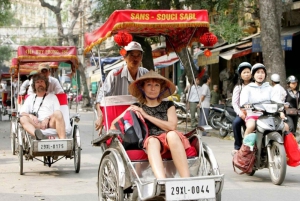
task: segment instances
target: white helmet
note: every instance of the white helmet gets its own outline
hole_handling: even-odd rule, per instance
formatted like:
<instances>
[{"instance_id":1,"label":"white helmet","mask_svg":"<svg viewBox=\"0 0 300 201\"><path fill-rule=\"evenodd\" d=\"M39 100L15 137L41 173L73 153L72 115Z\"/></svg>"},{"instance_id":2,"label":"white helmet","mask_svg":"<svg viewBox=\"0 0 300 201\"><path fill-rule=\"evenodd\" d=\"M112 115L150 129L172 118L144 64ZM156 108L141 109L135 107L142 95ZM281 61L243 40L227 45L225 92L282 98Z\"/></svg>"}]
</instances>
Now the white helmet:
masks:
<instances>
[{"instance_id":1,"label":"white helmet","mask_svg":"<svg viewBox=\"0 0 300 201\"><path fill-rule=\"evenodd\" d=\"M280 76L277 74L272 74L271 79L273 82L280 82Z\"/></svg>"}]
</instances>

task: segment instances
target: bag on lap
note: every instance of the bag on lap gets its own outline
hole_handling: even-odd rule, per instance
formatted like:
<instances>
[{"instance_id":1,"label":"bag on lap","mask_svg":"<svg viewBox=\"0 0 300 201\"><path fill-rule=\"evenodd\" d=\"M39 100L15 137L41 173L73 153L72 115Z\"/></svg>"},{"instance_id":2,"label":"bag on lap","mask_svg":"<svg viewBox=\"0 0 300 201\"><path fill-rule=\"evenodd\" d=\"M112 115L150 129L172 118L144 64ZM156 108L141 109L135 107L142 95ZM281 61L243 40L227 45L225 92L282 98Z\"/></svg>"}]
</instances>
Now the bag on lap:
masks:
<instances>
[{"instance_id":1,"label":"bag on lap","mask_svg":"<svg viewBox=\"0 0 300 201\"><path fill-rule=\"evenodd\" d=\"M253 151L252 151L250 147L244 144L243 143L239 151L233 155L233 168L235 172L239 174L250 173L252 172L252 169L254 165L256 157L255 156L256 150L256 146L254 146ZM240 173L236 171L236 167L237 168L242 171Z\"/></svg>"},{"instance_id":2,"label":"bag on lap","mask_svg":"<svg viewBox=\"0 0 300 201\"><path fill-rule=\"evenodd\" d=\"M143 120L138 118L136 114L132 111L128 110L125 114L123 118L119 119L118 122L115 123L115 127L119 130L120 130L123 135L121 138L122 143L125 149L129 150L138 149L142 149L144 140L147 137L148 133L148 128L146 124ZM128 124L126 127L126 123Z\"/></svg>"}]
</instances>

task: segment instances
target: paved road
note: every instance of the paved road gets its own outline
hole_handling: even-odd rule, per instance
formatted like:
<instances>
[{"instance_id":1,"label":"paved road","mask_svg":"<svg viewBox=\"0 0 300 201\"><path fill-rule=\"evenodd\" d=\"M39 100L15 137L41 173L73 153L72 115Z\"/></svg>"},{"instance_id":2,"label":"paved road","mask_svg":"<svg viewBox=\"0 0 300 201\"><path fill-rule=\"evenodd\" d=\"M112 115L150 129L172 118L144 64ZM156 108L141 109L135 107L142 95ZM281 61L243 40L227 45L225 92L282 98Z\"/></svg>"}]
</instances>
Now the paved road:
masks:
<instances>
[{"instance_id":1,"label":"paved road","mask_svg":"<svg viewBox=\"0 0 300 201\"><path fill-rule=\"evenodd\" d=\"M75 174L74 169L73 160L62 160L54 164L50 168L45 166L39 161L24 161L24 175L20 176L18 172L18 157L12 155L10 151L9 126L9 121L0 121L0 201L33 201L37 200L54 201L97 201L97 189L96 185L97 179L97 173L100 156L99 147L91 147L92 133L93 129L92 124L92 112L81 112L80 130L80 134L82 142L82 160L80 174ZM222 201L231 201L235 200L242 201L280 201L299 200L300 184L300 174L299 167L295 168L288 167L286 179L281 186L276 186L271 183L267 169L256 172L254 176L238 175L232 171L232 158L230 153L233 146L233 141L221 139L216 137L203 137L203 141L207 142L214 152L216 156L222 173L225 173L225 183L222 195Z\"/></svg>"}]
</instances>

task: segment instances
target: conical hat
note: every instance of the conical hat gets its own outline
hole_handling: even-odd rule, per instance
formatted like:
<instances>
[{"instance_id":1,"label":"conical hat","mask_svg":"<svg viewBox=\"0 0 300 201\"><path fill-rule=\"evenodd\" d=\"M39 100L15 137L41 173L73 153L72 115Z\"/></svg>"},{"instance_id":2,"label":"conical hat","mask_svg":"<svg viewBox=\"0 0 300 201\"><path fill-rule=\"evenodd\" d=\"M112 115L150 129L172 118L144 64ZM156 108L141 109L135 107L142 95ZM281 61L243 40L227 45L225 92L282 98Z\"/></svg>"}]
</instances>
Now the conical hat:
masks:
<instances>
[{"instance_id":1,"label":"conical hat","mask_svg":"<svg viewBox=\"0 0 300 201\"><path fill-rule=\"evenodd\" d=\"M157 73L152 70L150 70L150 71L139 78L129 85L129 92L132 96L137 97L142 93L140 85L141 81L149 79L160 79L165 81L166 82L166 86L167 88L161 90L160 98L162 99L167 97L171 95L175 92L176 88L176 87L171 81Z\"/></svg>"}]
</instances>

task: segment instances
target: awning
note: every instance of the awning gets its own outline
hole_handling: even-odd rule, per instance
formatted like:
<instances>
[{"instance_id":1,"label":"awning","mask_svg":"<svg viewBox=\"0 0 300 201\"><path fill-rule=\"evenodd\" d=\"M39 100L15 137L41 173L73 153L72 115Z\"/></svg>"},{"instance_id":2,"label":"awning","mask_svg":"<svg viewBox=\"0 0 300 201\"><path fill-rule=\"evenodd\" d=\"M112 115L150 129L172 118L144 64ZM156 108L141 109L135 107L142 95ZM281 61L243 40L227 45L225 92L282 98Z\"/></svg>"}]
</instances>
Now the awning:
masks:
<instances>
[{"instance_id":1,"label":"awning","mask_svg":"<svg viewBox=\"0 0 300 201\"><path fill-rule=\"evenodd\" d=\"M251 53L252 52L252 48L247 48L242 50L234 49L230 50L222 53L218 55L224 59L229 60L240 57L244 56Z\"/></svg>"},{"instance_id":2,"label":"awning","mask_svg":"<svg viewBox=\"0 0 300 201\"><path fill-rule=\"evenodd\" d=\"M112 70L120 67L126 64L126 62L122 59L120 60L119 60L109 65L105 65L104 67L104 71L105 73Z\"/></svg>"},{"instance_id":3,"label":"awning","mask_svg":"<svg viewBox=\"0 0 300 201\"><path fill-rule=\"evenodd\" d=\"M281 33L281 45L283 50L288 51L292 50L292 41L293 37L299 35L300 33L300 26L297 26L293 27L283 27ZM261 36L257 36L259 37L252 38L252 52L260 52L262 51L261 42Z\"/></svg>"},{"instance_id":4,"label":"awning","mask_svg":"<svg viewBox=\"0 0 300 201\"><path fill-rule=\"evenodd\" d=\"M176 53L173 52L168 55L164 55L160 57L153 59L155 68L164 68L172 65L178 61L179 61L178 57L177 57Z\"/></svg>"}]
</instances>

